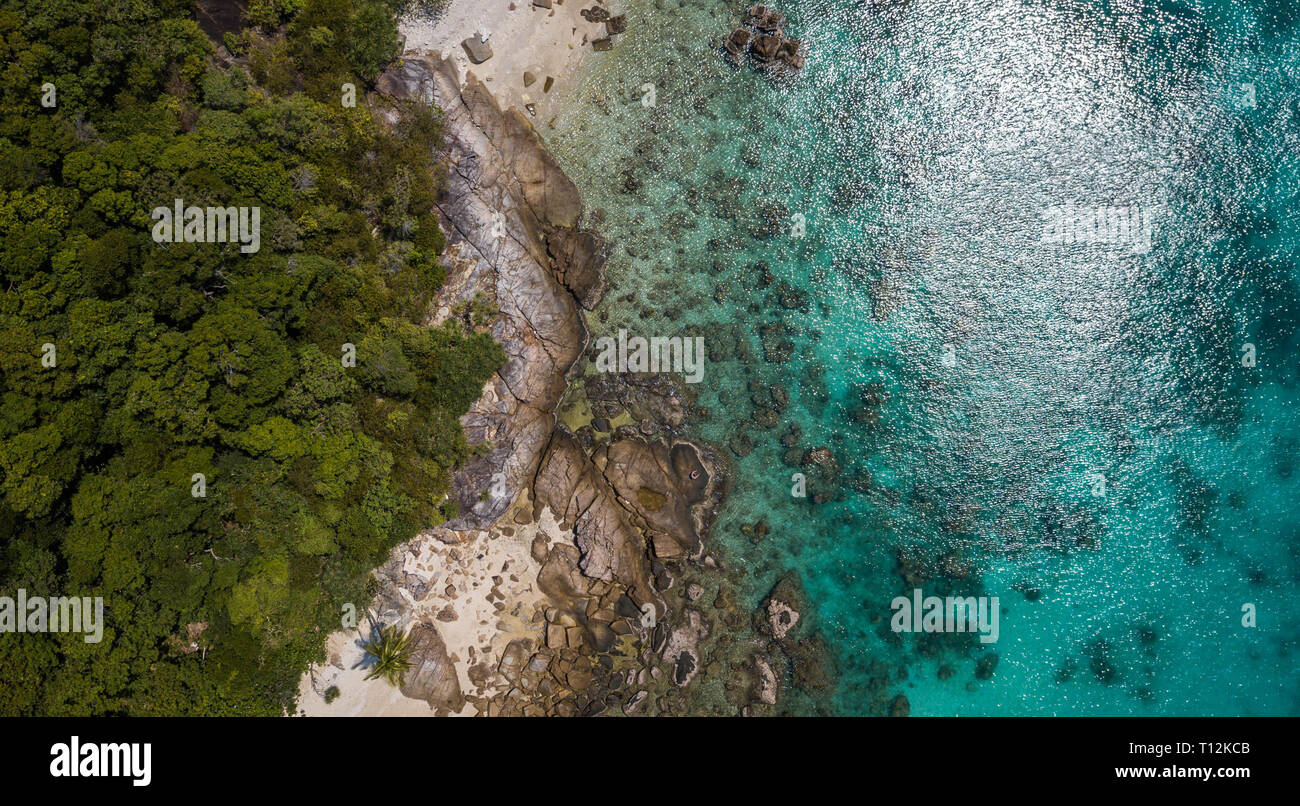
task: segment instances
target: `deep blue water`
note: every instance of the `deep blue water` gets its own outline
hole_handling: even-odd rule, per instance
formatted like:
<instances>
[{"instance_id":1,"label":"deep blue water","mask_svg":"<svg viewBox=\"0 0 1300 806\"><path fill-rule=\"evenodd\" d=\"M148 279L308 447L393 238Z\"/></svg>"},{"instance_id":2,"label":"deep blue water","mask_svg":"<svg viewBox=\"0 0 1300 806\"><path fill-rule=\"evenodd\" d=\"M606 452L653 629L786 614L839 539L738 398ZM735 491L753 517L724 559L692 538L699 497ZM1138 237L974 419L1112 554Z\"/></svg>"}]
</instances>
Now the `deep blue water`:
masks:
<instances>
[{"instance_id":1,"label":"deep blue water","mask_svg":"<svg viewBox=\"0 0 1300 806\"><path fill-rule=\"evenodd\" d=\"M695 429L719 445L752 441L753 452L733 459L735 488L712 536L755 604L787 568L799 571L841 675L830 702L792 697L791 707L877 714L889 696L906 694L913 714L1300 714L1300 524L1299 290L1300 7L1284 2L924 2L878 6L850 0L788 0L780 5L809 53L803 73L786 82L727 65L713 45L740 20L741 2L631 0L630 31L610 54L594 54L575 100L544 134L586 195L596 224L619 247L609 266L613 288L593 324L594 334L703 335L712 357L698 391L710 414ZM968 635L898 636L889 630L889 600L912 589L901 568L926 592L999 597L999 641L984 646ZM1065 206L1150 217L1151 240L1114 236L1092 243L1043 243L1045 214ZM841 470L823 475L798 466L797 453L828 446ZM755 422L755 408L771 408L767 386L789 392L775 429ZM755 544L739 528L763 519L772 532ZM791 496L792 473L807 474L809 498ZM975 678L980 658L998 655L991 677ZM795 455L779 438L799 426ZM655 106L641 104L645 83L655 84ZM1256 612L1256 626L1243 626L1244 605Z\"/></svg>"}]
</instances>

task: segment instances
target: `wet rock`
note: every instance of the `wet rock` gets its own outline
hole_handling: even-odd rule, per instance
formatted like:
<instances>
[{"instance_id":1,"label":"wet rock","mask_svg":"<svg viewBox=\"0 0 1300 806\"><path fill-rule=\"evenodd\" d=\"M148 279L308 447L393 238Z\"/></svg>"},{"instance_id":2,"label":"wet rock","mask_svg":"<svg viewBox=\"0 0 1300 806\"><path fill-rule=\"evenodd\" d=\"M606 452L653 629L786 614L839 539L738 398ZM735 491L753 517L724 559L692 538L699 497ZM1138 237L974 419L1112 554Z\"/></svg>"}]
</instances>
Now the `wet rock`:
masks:
<instances>
[{"instance_id":1,"label":"wet rock","mask_svg":"<svg viewBox=\"0 0 1300 806\"><path fill-rule=\"evenodd\" d=\"M740 58L744 54L750 43L752 36L750 31L746 28L735 28L726 41L725 48L733 57Z\"/></svg>"},{"instance_id":2,"label":"wet rock","mask_svg":"<svg viewBox=\"0 0 1300 806\"><path fill-rule=\"evenodd\" d=\"M740 432L731 438L728 443L728 447L739 457L743 457L752 452L754 446L753 441L747 432Z\"/></svg>"},{"instance_id":3,"label":"wet rock","mask_svg":"<svg viewBox=\"0 0 1300 806\"><path fill-rule=\"evenodd\" d=\"M814 636L799 641L789 652L794 674L794 683L801 689L811 692L830 692L834 687L835 671L833 659L829 649L820 636Z\"/></svg>"},{"instance_id":4,"label":"wet rock","mask_svg":"<svg viewBox=\"0 0 1300 806\"><path fill-rule=\"evenodd\" d=\"M760 632L773 638L782 643L792 645L803 612L806 608L806 595L803 590L801 582L797 574L792 572L782 577L762 603L757 620L757 627Z\"/></svg>"},{"instance_id":5,"label":"wet rock","mask_svg":"<svg viewBox=\"0 0 1300 806\"><path fill-rule=\"evenodd\" d=\"M593 40L592 41L593 49L598 52L603 52L611 50L613 46L612 39L607 36Z\"/></svg>"},{"instance_id":6,"label":"wet rock","mask_svg":"<svg viewBox=\"0 0 1300 806\"><path fill-rule=\"evenodd\" d=\"M559 229L552 233L546 244L554 275L574 296L585 310L592 310L599 301L605 289L604 268L608 259L609 245L595 233L570 229Z\"/></svg>"},{"instance_id":7,"label":"wet rock","mask_svg":"<svg viewBox=\"0 0 1300 806\"><path fill-rule=\"evenodd\" d=\"M621 14L609 18L606 22L606 29L609 36L621 34L625 32L627 28L627 20L625 15Z\"/></svg>"},{"instance_id":8,"label":"wet rock","mask_svg":"<svg viewBox=\"0 0 1300 806\"><path fill-rule=\"evenodd\" d=\"M692 677L696 669L696 658L688 651L683 651L678 656L674 669L674 683L679 686L684 686Z\"/></svg>"},{"instance_id":9,"label":"wet rock","mask_svg":"<svg viewBox=\"0 0 1300 806\"><path fill-rule=\"evenodd\" d=\"M795 39L786 39L780 46L777 51L776 58L790 68L794 70L800 70L804 65L804 56L800 54L801 42Z\"/></svg>"},{"instance_id":10,"label":"wet rock","mask_svg":"<svg viewBox=\"0 0 1300 806\"><path fill-rule=\"evenodd\" d=\"M802 457L801 464L806 467L819 469L824 473L831 476L837 475L841 469L831 450L823 445L809 450Z\"/></svg>"},{"instance_id":11,"label":"wet rock","mask_svg":"<svg viewBox=\"0 0 1300 806\"><path fill-rule=\"evenodd\" d=\"M769 62L776 57L778 51L781 45L781 39L771 34L763 34L755 38L751 47L751 51L754 57L761 62Z\"/></svg>"},{"instance_id":12,"label":"wet rock","mask_svg":"<svg viewBox=\"0 0 1300 806\"><path fill-rule=\"evenodd\" d=\"M773 8L762 5L754 5L748 10L749 22L760 30L769 32L778 31L784 28L786 21L784 14Z\"/></svg>"},{"instance_id":13,"label":"wet rock","mask_svg":"<svg viewBox=\"0 0 1300 806\"><path fill-rule=\"evenodd\" d=\"M767 408L762 408L754 410L753 419L760 427L771 429L779 426L779 414L776 410Z\"/></svg>"}]
</instances>

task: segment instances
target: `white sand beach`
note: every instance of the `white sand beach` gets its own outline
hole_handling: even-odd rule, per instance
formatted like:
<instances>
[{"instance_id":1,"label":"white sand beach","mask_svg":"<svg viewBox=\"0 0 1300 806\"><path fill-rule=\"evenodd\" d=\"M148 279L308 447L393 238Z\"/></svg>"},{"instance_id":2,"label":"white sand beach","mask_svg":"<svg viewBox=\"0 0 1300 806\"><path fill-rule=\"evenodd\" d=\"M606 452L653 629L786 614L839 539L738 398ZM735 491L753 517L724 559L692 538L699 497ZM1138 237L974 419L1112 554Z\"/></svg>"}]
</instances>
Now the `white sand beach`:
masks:
<instances>
[{"instance_id":1,"label":"white sand beach","mask_svg":"<svg viewBox=\"0 0 1300 806\"><path fill-rule=\"evenodd\" d=\"M564 535L547 508L536 523L515 512L532 510L527 500L521 500L490 529L449 535L430 530L396 550L404 574L427 584L410 586L425 591L418 599L403 586L396 589L405 599L399 626L406 630L418 622L434 626L442 639L466 700L458 715L474 715L479 711L472 699L491 697L511 686L497 671L505 647L516 638L543 639L549 602L536 585L540 566L532 553L533 540L540 535L547 543L572 542L572 535ZM605 0L554 0L552 9L535 6L532 0L455 0L435 22L407 19L401 25L408 54L436 53L452 58L462 82L470 71L484 83L504 110L515 105L540 130L554 102L562 98L583 60L593 53L591 42L606 35L606 24L588 22L579 12L597 5L614 15L622 10ZM356 630L333 632L327 642L327 661L312 668L300 681L298 713L309 716L429 716L436 712L426 700L407 697L383 679L364 680L370 666L363 646L370 627L363 614ZM479 65L472 64L460 42L477 34L489 43L493 56ZM324 694L335 687L337 698L326 704ZM535 78L525 87L524 72Z\"/></svg>"},{"instance_id":2,"label":"white sand beach","mask_svg":"<svg viewBox=\"0 0 1300 806\"><path fill-rule=\"evenodd\" d=\"M400 547L406 572L426 580L430 591L418 601L411 600L406 623L422 621L435 625L457 672L462 693L468 697L492 696L510 685L496 673L505 645L517 638L538 638L544 627L544 596L535 584L540 566L531 554L532 540L541 533L549 542L565 540L549 510L544 510L538 523L514 524L509 516L491 530L469 533L466 541L450 545L439 540L433 530ZM435 714L426 701L409 698L382 679L364 680L368 670L363 646L368 625L363 621L359 630L333 632L327 643L328 663L315 666L300 682L299 712L308 716L427 716ZM338 698L327 704L322 694L332 686L338 688ZM467 716L478 713L473 703L467 702L457 715Z\"/></svg>"},{"instance_id":3,"label":"white sand beach","mask_svg":"<svg viewBox=\"0 0 1300 806\"><path fill-rule=\"evenodd\" d=\"M416 19L403 20L401 28L407 52L438 52L453 59L462 77L471 70L494 94L504 109L513 105L525 112L531 103L535 126L549 119L552 104L569 89L569 81L583 60L593 53L591 42L606 35L606 24L588 22L579 12L598 5L613 14L622 13L617 4L592 0L553 0L549 9L534 5L533 0L453 0L451 6L433 23ZM472 64L461 42L477 34L487 41L494 54L482 64ZM535 76L535 82L525 87L525 72ZM550 91L546 90L548 79L552 80Z\"/></svg>"}]
</instances>

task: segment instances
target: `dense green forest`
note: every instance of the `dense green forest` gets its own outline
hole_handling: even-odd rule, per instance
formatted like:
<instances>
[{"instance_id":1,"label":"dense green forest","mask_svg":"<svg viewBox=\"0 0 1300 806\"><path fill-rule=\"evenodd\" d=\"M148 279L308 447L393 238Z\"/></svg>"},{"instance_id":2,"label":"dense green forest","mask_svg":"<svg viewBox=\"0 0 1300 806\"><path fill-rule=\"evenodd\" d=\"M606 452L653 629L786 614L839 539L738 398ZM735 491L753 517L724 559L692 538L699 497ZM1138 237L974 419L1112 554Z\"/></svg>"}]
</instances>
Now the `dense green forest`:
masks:
<instances>
[{"instance_id":1,"label":"dense green forest","mask_svg":"<svg viewBox=\"0 0 1300 806\"><path fill-rule=\"evenodd\" d=\"M381 123L367 107L366 92L399 49L394 0L252 0L243 29L214 42L182 0L0 0L3 113L0 130L0 595L103 596L106 626L102 643L86 643L80 634L0 634L0 714L278 714L292 708L300 675L339 624L346 602L364 612L368 574L393 546L453 514L443 504L452 468L470 454L457 420L504 357L490 337L461 323L427 329L418 327L443 276L438 257L444 242L432 209L446 178L434 155L442 132L436 110L399 106L396 124ZM177 199L188 205L260 207L260 250L244 254L237 243L155 243L151 211ZM356 105L346 104L346 83L355 86Z\"/></svg>"}]
</instances>

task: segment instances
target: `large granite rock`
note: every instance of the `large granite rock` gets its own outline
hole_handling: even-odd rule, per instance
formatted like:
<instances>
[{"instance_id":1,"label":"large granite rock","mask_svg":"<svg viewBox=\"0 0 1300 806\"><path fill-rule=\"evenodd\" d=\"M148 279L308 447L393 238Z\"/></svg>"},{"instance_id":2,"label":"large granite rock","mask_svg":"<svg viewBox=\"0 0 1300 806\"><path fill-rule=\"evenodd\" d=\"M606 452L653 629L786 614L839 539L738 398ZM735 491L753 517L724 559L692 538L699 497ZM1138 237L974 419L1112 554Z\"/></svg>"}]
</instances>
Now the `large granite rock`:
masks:
<instances>
[{"instance_id":1,"label":"large granite rock","mask_svg":"<svg viewBox=\"0 0 1300 806\"><path fill-rule=\"evenodd\" d=\"M575 542L581 554L578 564L583 575L596 580L617 581L627 588L637 605L658 600L653 588L642 535L628 523L627 514L618 503L615 491L569 431L561 427L556 429L541 463L534 485L535 515L548 506L563 529L573 529Z\"/></svg>"},{"instance_id":2,"label":"large granite rock","mask_svg":"<svg viewBox=\"0 0 1300 806\"><path fill-rule=\"evenodd\" d=\"M435 626L418 621L410 630L412 652L410 658L411 664L400 688L402 694L410 698L426 700L435 711L456 713L462 710L465 704L455 666L449 657L445 644Z\"/></svg>"},{"instance_id":3,"label":"large granite rock","mask_svg":"<svg viewBox=\"0 0 1300 806\"><path fill-rule=\"evenodd\" d=\"M699 533L692 506L705 498L709 477L694 447L686 442L670 446L663 440L649 442L634 438L618 439L609 446L604 471L605 476L626 507L644 519L656 556L662 559L683 559L698 553L700 546Z\"/></svg>"},{"instance_id":4,"label":"large granite rock","mask_svg":"<svg viewBox=\"0 0 1300 806\"><path fill-rule=\"evenodd\" d=\"M491 328L508 359L461 421L471 446L491 442L493 449L458 471L450 495L460 511L440 532L454 538L455 531L484 528L501 516L532 478L556 422L554 412L566 385L566 375L585 347L587 336L578 307L593 307L600 298L607 248L597 234L577 230L583 203L576 187L562 172L527 119L515 107L503 112L491 94L471 72L462 86L449 59L407 53L402 63L382 75L376 85L382 96L436 103L444 112L450 189L439 205L440 220L448 237L448 282L439 297L440 308L429 324L448 318L454 306L486 290L501 312ZM494 480L504 481L504 494L490 494Z\"/></svg>"}]
</instances>

